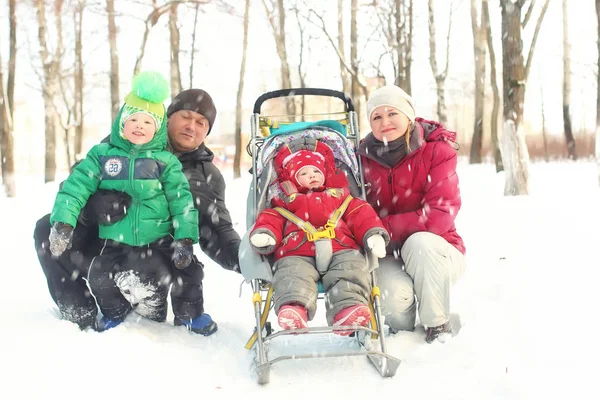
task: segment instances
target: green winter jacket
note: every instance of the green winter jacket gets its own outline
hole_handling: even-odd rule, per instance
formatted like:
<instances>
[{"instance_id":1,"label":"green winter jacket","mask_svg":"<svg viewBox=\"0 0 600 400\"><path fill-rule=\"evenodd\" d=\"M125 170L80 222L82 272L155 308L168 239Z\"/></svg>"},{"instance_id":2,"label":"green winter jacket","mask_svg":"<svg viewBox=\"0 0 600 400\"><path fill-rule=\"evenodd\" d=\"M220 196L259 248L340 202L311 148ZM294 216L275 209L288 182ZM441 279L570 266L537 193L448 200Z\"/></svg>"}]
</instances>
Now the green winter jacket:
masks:
<instances>
[{"instance_id":1,"label":"green winter jacket","mask_svg":"<svg viewBox=\"0 0 600 400\"><path fill-rule=\"evenodd\" d=\"M122 107L113 124L109 143L102 143L91 148L84 160L77 165L64 183L56 198L50 220L51 224L62 222L75 227L80 212L92 194L99 188L116 190L128 193L132 198L132 202L125 218L111 225L99 225L99 238L110 239L133 246L140 246L153 242L174 232L174 240L189 238L196 244L199 236L198 221L198 213L194 206L189 184L182 170L182 166L176 156L165 150L167 142L166 117L151 142L141 145L134 145L120 135L120 120Z\"/></svg>"}]
</instances>

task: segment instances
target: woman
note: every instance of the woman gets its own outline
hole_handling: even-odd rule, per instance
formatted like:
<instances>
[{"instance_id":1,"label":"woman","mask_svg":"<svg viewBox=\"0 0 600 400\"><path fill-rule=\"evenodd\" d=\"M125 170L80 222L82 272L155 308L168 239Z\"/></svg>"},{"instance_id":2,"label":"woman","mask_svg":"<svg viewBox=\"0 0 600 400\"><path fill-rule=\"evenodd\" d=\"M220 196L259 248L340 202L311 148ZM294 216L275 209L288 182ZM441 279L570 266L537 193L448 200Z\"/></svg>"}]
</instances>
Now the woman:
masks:
<instances>
[{"instance_id":1,"label":"woman","mask_svg":"<svg viewBox=\"0 0 600 400\"><path fill-rule=\"evenodd\" d=\"M374 207L390 234L391 240L387 250L387 256L381 260L377 275L377 281L382 293L382 310L386 323L393 332L414 329L418 303L419 320L427 330L426 342L431 343L435 341L443 342L453 333L450 321L450 288L463 273L466 265L464 243L455 228L454 220L461 205L461 201L456 171L457 153L454 144L456 134L447 130L437 122L416 118L411 97L397 86L385 86L375 91L367 102L367 111L372 132L361 141L359 152L367 185L367 201Z\"/></svg>"}]
</instances>

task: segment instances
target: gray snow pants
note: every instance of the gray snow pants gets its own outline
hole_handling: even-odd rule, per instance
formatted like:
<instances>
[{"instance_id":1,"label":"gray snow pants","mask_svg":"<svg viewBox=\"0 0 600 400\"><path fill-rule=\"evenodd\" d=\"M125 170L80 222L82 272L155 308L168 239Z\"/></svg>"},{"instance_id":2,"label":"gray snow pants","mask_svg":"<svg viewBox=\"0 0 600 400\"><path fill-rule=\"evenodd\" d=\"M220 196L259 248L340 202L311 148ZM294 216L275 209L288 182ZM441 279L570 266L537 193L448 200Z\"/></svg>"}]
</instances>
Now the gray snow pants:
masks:
<instances>
[{"instance_id":1,"label":"gray snow pants","mask_svg":"<svg viewBox=\"0 0 600 400\"><path fill-rule=\"evenodd\" d=\"M401 259L397 259L393 256L389 256L379 261L379 267L376 271L377 283L381 291L381 301L382 313L385 317L385 324L389 326L392 331L407 330L413 330L415 326L417 303L420 321L425 327L435 327L446 323L450 316L450 288L464 272L466 267L466 258L462 253L440 236L427 232L419 232L410 236L403 245L401 249Z\"/></svg>"},{"instance_id":2,"label":"gray snow pants","mask_svg":"<svg viewBox=\"0 0 600 400\"><path fill-rule=\"evenodd\" d=\"M371 281L365 256L356 250L343 250L333 254L328 270L321 276L315 265L315 257L294 256L284 257L275 262L273 283L275 312L278 313L281 305L298 304L305 306L308 312L308 319L312 320L316 312L318 291L318 282L321 278L325 294L326 316L328 324L332 326L334 316L343 309L353 305L362 304L368 305L371 286Z\"/></svg>"}]
</instances>

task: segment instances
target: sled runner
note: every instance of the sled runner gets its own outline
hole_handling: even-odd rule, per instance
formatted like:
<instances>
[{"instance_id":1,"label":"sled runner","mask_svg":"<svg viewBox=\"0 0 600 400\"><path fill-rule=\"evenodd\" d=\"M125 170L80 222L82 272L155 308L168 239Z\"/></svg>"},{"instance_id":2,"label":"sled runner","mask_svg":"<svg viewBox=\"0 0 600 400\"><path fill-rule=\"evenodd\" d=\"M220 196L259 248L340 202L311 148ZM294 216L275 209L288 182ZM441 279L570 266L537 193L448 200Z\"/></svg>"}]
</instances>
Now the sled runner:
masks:
<instances>
[{"instance_id":1,"label":"sled runner","mask_svg":"<svg viewBox=\"0 0 600 400\"><path fill-rule=\"evenodd\" d=\"M239 256L241 270L246 282L250 283L253 292L252 301L256 324L255 329L245 347L256 352L255 366L259 384L267 384L270 379L270 369L273 364L283 360L328 357L366 356L383 377L393 377L401 361L387 353L380 307L380 295L374 271L378 266L378 259L369 252L365 253L369 266L371 281L370 309L372 318L367 327L347 326L326 326L274 331L268 318L273 305L272 273L273 257L260 255L251 248L249 235L260 212L271 206L271 200L282 193L273 160L281 148L288 146L292 152L315 147L316 142L324 143L331 149L335 158L336 168L346 173L352 197L365 199L365 187L359 158L355 154L359 140L356 114L351 99L342 92L324 89L302 88L281 90L265 93L256 100L251 119L251 136L247 149L252 158L252 182L248 193L246 226L247 232L242 239ZM302 95L335 97L343 101L345 112L326 114L330 119L309 122L309 115L283 116L276 118L261 115L261 106L267 100ZM291 340L300 333L309 334L330 334L335 331L354 331L350 338L339 339L359 342L356 350L288 354L269 359L267 348L283 336ZM329 236L328 227L311 227L302 227L310 239ZM319 310L324 309L322 287L319 283ZM334 224L344 211L339 209L339 214L331 217L327 225ZM301 227L301 222L284 215L291 222Z\"/></svg>"}]
</instances>

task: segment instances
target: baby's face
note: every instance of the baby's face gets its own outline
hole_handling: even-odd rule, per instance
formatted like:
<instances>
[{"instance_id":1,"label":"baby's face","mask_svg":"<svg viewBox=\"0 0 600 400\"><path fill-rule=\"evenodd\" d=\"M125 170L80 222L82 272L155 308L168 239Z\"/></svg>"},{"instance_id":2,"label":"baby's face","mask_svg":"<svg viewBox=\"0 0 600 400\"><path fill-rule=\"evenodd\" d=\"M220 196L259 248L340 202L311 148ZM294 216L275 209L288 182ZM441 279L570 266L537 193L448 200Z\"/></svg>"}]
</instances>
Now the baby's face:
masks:
<instances>
[{"instance_id":1,"label":"baby's face","mask_svg":"<svg viewBox=\"0 0 600 400\"><path fill-rule=\"evenodd\" d=\"M305 166L298 171L296 178L300 186L311 189L319 188L319 187L323 186L324 181L324 177L322 173L318 168L311 166Z\"/></svg>"},{"instance_id":2,"label":"baby's face","mask_svg":"<svg viewBox=\"0 0 600 400\"><path fill-rule=\"evenodd\" d=\"M132 143L138 145L144 144L150 142L154 136L156 129L154 119L150 116L144 113L135 113L126 120L123 129L123 136Z\"/></svg>"}]
</instances>

